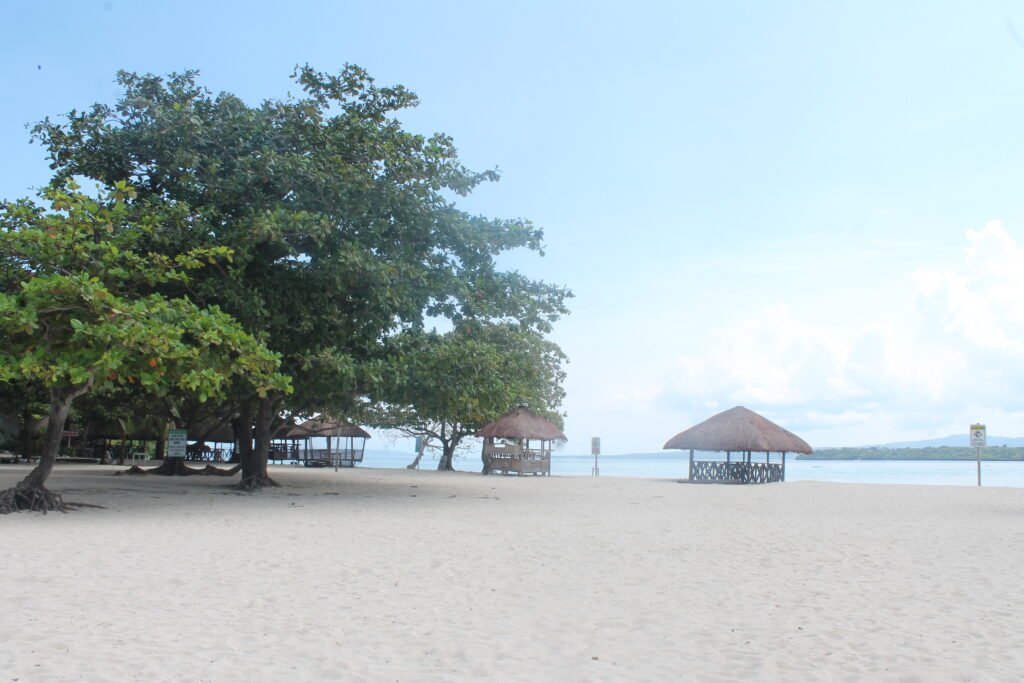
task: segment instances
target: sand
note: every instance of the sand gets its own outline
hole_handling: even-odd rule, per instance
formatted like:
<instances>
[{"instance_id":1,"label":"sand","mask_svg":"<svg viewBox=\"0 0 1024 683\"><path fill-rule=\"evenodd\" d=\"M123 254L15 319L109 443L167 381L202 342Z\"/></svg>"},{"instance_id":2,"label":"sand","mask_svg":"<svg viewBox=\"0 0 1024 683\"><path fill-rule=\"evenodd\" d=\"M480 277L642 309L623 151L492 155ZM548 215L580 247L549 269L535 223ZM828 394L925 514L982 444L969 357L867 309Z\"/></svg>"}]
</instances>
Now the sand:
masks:
<instances>
[{"instance_id":1,"label":"sand","mask_svg":"<svg viewBox=\"0 0 1024 683\"><path fill-rule=\"evenodd\" d=\"M65 514L0 516L4 568L0 580L0 681L478 681L735 681L1017 681L1024 675L1024 489L890 486L799 482L756 487L694 486L667 480L513 477L358 468L339 472L282 467L273 472L285 487L252 495L232 491L221 478L112 477L115 467L60 465L49 483L67 499L106 506ZM28 471L26 466L0 466L0 486L9 486Z\"/></svg>"}]
</instances>

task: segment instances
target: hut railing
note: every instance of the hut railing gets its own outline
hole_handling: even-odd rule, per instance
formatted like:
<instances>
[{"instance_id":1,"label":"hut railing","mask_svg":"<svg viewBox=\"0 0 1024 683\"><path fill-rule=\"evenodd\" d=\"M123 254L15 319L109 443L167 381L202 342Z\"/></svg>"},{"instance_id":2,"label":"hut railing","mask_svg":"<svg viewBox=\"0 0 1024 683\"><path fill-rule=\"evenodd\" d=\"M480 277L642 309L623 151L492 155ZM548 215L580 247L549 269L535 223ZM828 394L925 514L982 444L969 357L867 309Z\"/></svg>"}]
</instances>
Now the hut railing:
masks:
<instances>
[{"instance_id":1,"label":"hut railing","mask_svg":"<svg viewBox=\"0 0 1024 683\"><path fill-rule=\"evenodd\" d=\"M232 449L225 449L213 447L207 445L201 446L199 442L186 445L186 460L195 461L226 462L230 457Z\"/></svg>"},{"instance_id":2,"label":"hut railing","mask_svg":"<svg viewBox=\"0 0 1024 683\"><path fill-rule=\"evenodd\" d=\"M783 465L778 463L701 461L694 460L691 481L698 482L722 482L746 484L773 483L783 481Z\"/></svg>"},{"instance_id":3,"label":"hut railing","mask_svg":"<svg viewBox=\"0 0 1024 683\"><path fill-rule=\"evenodd\" d=\"M527 448L517 444L497 444L485 443L483 453L489 472L499 472L525 474L550 474L550 463L551 451L550 447L532 448Z\"/></svg>"},{"instance_id":4,"label":"hut railing","mask_svg":"<svg viewBox=\"0 0 1024 683\"><path fill-rule=\"evenodd\" d=\"M307 466L321 466L328 465L332 466L349 467L363 461L365 446L358 445L333 447L329 449L323 448L304 448L301 443L293 442L292 443L275 441L272 444L267 458L272 461L289 461L303 464Z\"/></svg>"},{"instance_id":5,"label":"hut railing","mask_svg":"<svg viewBox=\"0 0 1024 683\"><path fill-rule=\"evenodd\" d=\"M497 458L524 459L523 460L550 458L551 448L525 448L521 446L513 444L509 445L496 445L486 444L484 450L485 455Z\"/></svg>"},{"instance_id":6,"label":"hut railing","mask_svg":"<svg viewBox=\"0 0 1024 683\"><path fill-rule=\"evenodd\" d=\"M341 466L350 466L358 462L362 462L364 453L363 449L359 448L342 448L322 449L296 449L297 456L295 459L305 463L323 463L332 465L337 464Z\"/></svg>"}]
</instances>

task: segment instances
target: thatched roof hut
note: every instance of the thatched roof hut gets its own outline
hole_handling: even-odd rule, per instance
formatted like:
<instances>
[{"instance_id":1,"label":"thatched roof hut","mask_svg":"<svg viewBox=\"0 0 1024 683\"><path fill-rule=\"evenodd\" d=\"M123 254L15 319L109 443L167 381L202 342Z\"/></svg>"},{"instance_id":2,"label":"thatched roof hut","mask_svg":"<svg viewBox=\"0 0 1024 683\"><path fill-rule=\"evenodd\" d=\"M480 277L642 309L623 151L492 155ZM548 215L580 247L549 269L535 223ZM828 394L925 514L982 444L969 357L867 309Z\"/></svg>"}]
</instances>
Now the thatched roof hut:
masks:
<instances>
[{"instance_id":1,"label":"thatched roof hut","mask_svg":"<svg viewBox=\"0 0 1024 683\"><path fill-rule=\"evenodd\" d=\"M495 472L550 475L551 442L567 440L564 433L555 425L545 418L532 412L525 406L520 406L481 429L476 435L485 438L481 455L484 475ZM531 447L530 440L541 442ZM507 443L496 443L495 439L503 440Z\"/></svg>"},{"instance_id":2,"label":"thatched roof hut","mask_svg":"<svg viewBox=\"0 0 1024 683\"><path fill-rule=\"evenodd\" d=\"M372 436L363 429L344 420L321 416L306 421L298 425L285 424L275 434L275 439L285 443L272 446L272 459L292 460L308 466L318 466L351 467L362 461L365 450L365 441ZM313 440L317 438L323 438L326 442L326 448L314 448ZM332 439L337 439L337 443L332 446Z\"/></svg>"},{"instance_id":3,"label":"thatched roof hut","mask_svg":"<svg viewBox=\"0 0 1024 683\"><path fill-rule=\"evenodd\" d=\"M483 437L533 439L547 441L566 441L566 436L558 427L545 418L532 412L525 406L520 406L482 428L477 435Z\"/></svg>"},{"instance_id":4,"label":"thatched roof hut","mask_svg":"<svg viewBox=\"0 0 1024 683\"><path fill-rule=\"evenodd\" d=\"M751 452L779 452L812 453L813 449L805 440L741 405L717 414L701 423L674 436L664 445L664 449L691 449L701 451Z\"/></svg>"},{"instance_id":5,"label":"thatched roof hut","mask_svg":"<svg viewBox=\"0 0 1024 683\"><path fill-rule=\"evenodd\" d=\"M762 483L785 480L785 456L787 452L812 453L813 449L806 441L760 415L742 406L738 406L715 415L701 423L678 434L667 441L663 448L689 450L689 482ZM694 451L717 451L726 453L726 461L694 461ZM752 453L765 453L764 463L753 461ZM771 463L771 453L781 455L781 463ZM732 453L739 453L738 462L732 461Z\"/></svg>"},{"instance_id":6,"label":"thatched roof hut","mask_svg":"<svg viewBox=\"0 0 1024 683\"><path fill-rule=\"evenodd\" d=\"M194 441L217 443L224 443L233 444L235 441L235 436L233 428L230 422L214 419L201 421L188 427L188 439Z\"/></svg>"},{"instance_id":7,"label":"thatched roof hut","mask_svg":"<svg viewBox=\"0 0 1024 683\"><path fill-rule=\"evenodd\" d=\"M287 438L329 437L348 437L371 438L370 434L361 428L341 419L334 419L321 416L306 421L289 429L287 433Z\"/></svg>"}]
</instances>

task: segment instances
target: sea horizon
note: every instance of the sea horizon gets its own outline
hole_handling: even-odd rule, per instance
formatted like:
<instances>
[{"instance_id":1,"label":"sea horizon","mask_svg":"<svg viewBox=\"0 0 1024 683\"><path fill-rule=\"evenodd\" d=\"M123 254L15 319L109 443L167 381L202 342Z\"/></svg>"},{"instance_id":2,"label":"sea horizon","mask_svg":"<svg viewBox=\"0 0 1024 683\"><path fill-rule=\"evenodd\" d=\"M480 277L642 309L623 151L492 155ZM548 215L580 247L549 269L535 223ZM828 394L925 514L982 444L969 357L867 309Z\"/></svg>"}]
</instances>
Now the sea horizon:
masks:
<instances>
[{"instance_id":1,"label":"sea horizon","mask_svg":"<svg viewBox=\"0 0 1024 683\"><path fill-rule=\"evenodd\" d=\"M786 480L850 483L962 486L977 486L977 465L973 460L798 460L791 456L786 459ZM685 479L688 471L688 453L658 453L598 456L599 476ZM982 486L1024 488L1024 461L982 461ZM590 455L556 455L551 456L551 476L591 476L595 458ZM398 451L367 451L361 466L394 469L404 468L414 460L414 454ZM456 471L480 472L479 454L457 454L454 463ZM428 453L420 462L420 470L434 470L437 464L437 458Z\"/></svg>"}]
</instances>

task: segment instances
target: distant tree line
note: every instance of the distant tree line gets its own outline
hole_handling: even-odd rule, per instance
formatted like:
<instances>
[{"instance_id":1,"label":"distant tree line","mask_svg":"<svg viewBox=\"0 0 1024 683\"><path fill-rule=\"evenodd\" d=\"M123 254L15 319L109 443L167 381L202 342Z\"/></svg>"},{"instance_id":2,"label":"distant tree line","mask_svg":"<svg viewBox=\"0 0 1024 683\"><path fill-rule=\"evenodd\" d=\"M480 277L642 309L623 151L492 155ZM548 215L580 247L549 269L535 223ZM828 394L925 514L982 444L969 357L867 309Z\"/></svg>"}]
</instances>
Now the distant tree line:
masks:
<instances>
[{"instance_id":1,"label":"distant tree line","mask_svg":"<svg viewBox=\"0 0 1024 683\"><path fill-rule=\"evenodd\" d=\"M817 450L813 454L796 456L801 460L976 460L976 452L974 448L964 447L940 446L941 447L898 448L876 447L855 447L832 448ZM981 458L987 460L1002 460L1007 461L1024 460L1024 447L997 446L981 449Z\"/></svg>"}]
</instances>

